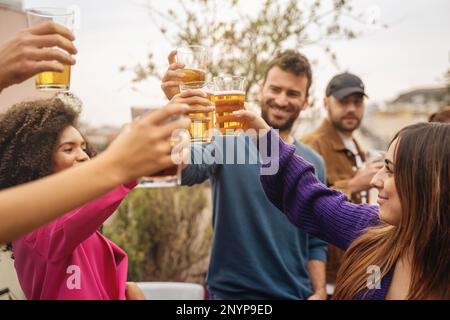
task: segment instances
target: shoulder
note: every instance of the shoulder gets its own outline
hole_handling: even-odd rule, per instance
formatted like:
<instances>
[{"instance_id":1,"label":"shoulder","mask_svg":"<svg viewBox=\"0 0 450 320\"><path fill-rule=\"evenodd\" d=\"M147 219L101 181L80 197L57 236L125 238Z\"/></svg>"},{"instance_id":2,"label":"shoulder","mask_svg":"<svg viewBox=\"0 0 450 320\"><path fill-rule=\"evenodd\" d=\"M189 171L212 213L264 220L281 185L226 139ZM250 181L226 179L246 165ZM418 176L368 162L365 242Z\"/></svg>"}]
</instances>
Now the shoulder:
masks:
<instances>
[{"instance_id":1,"label":"shoulder","mask_svg":"<svg viewBox=\"0 0 450 320\"><path fill-rule=\"evenodd\" d=\"M320 135L321 134L317 133L317 130L301 137L300 140L302 143L310 145L315 142L319 140L318 139Z\"/></svg>"},{"instance_id":2,"label":"shoulder","mask_svg":"<svg viewBox=\"0 0 450 320\"><path fill-rule=\"evenodd\" d=\"M323 146L329 139L325 138L327 137L326 131L325 133L320 127L318 128L312 132L303 136L298 140L302 142L302 143L311 147L315 149L316 150L321 149Z\"/></svg>"},{"instance_id":3,"label":"shoulder","mask_svg":"<svg viewBox=\"0 0 450 320\"><path fill-rule=\"evenodd\" d=\"M296 148L296 153L306 160L307 161L311 163L316 167L324 167L325 163L321 155L313 149L310 147L296 140L294 144Z\"/></svg>"}]
</instances>

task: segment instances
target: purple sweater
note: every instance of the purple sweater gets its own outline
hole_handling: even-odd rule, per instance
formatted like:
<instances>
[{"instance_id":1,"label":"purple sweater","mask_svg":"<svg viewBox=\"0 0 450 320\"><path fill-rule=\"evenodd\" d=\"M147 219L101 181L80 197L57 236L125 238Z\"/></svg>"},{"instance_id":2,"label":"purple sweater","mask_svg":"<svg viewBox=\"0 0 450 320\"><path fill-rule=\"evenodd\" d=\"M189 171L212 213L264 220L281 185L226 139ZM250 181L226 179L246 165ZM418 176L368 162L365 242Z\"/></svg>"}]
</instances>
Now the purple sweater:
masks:
<instances>
[{"instance_id":1,"label":"purple sweater","mask_svg":"<svg viewBox=\"0 0 450 320\"><path fill-rule=\"evenodd\" d=\"M298 156L294 154L295 148L283 142L274 130L271 130L267 136L269 140L279 141L279 158L263 159L265 164L266 160L279 161L279 169L276 175L261 175L261 181L266 194L273 204L286 214L289 220L301 230L317 237L346 251L351 244L366 228L380 224L378 206L362 204L358 205L351 203L343 193L327 188L315 177L313 166ZM381 289L365 290L357 295L354 299L368 299L379 300L384 299L391 282L394 268L392 268L381 281Z\"/></svg>"}]
</instances>

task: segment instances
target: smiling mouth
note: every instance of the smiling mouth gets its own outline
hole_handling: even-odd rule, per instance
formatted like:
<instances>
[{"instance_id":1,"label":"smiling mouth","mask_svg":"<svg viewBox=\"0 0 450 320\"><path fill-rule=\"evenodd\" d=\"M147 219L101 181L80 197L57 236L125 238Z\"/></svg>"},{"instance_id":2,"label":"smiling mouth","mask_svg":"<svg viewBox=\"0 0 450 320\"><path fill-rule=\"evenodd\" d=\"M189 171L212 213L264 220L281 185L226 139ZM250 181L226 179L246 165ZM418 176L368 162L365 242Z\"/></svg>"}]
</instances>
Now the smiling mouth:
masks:
<instances>
[{"instance_id":1,"label":"smiling mouth","mask_svg":"<svg viewBox=\"0 0 450 320\"><path fill-rule=\"evenodd\" d=\"M272 114L272 116L276 119L281 120L287 117L284 115L276 114Z\"/></svg>"}]
</instances>

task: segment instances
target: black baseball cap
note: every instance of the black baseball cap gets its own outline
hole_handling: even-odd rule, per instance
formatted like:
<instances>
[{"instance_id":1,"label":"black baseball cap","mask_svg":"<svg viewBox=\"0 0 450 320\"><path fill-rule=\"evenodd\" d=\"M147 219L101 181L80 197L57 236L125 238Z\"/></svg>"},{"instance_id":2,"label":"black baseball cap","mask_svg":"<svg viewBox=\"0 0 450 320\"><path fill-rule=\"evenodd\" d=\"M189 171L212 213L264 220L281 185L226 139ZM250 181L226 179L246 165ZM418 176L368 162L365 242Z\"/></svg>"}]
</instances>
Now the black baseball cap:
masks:
<instances>
[{"instance_id":1,"label":"black baseball cap","mask_svg":"<svg viewBox=\"0 0 450 320\"><path fill-rule=\"evenodd\" d=\"M357 76L353 74L349 73L343 73L333 77L329 83L326 89L326 96L328 97L332 95L338 100L341 100L346 97L350 95L355 93L359 93L367 97L368 97L365 92L365 88L364 84L361 79Z\"/></svg>"}]
</instances>

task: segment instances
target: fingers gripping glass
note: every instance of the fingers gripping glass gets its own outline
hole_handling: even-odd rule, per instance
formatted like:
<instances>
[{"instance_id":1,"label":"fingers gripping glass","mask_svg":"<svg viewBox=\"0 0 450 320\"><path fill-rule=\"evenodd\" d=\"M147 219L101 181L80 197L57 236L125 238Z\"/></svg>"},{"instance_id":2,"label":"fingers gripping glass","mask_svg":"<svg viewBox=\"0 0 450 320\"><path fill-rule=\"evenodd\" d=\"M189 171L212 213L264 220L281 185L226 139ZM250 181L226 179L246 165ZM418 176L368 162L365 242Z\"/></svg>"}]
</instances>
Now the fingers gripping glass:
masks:
<instances>
[{"instance_id":1,"label":"fingers gripping glass","mask_svg":"<svg viewBox=\"0 0 450 320\"><path fill-rule=\"evenodd\" d=\"M142 177L138 181L138 187L145 188L154 188L173 187L181 185L181 165L174 164L173 166L162 170L154 174ZM134 121L145 114L161 109L161 107L156 107L146 106L144 107L132 107L131 110L132 120ZM183 137L180 135L173 134L171 138L171 142L172 146L176 145ZM172 122L177 120L180 116L173 116L167 122Z\"/></svg>"},{"instance_id":2,"label":"fingers gripping glass","mask_svg":"<svg viewBox=\"0 0 450 320\"><path fill-rule=\"evenodd\" d=\"M32 8L26 10L28 27L32 27L41 23L51 21L61 25L73 32L74 20L74 10L63 8ZM37 89L44 91L66 91L70 89L70 85L71 65L64 65L64 71L62 72L45 71L38 74L35 79Z\"/></svg>"},{"instance_id":3,"label":"fingers gripping glass","mask_svg":"<svg viewBox=\"0 0 450 320\"><path fill-rule=\"evenodd\" d=\"M206 74L208 61L208 51L205 47L192 45L194 46L188 46L177 48L177 53L176 58L177 62L183 63L186 66L182 69L180 71L184 73L184 77L182 79L182 83L197 82L204 82L206 78Z\"/></svg>"},{"instance_id":4,"label":"fingers gripping glass","mask_svg":"<svg viewBox=\"0 0 450 320\"><path fill-rule=\"evenodd\" d=\"M215 101L216 115L216 128L222 135L229 136L234 136L239 135L243 128L241 120L237 117L233 115L233 111L243 110L245 102L245 85L246 81L244 77L232 76L222 76L213 78L216 89L214 100Z\"/></svg>"},{"instance_id":5,"label":"fingers gripping glass","mask_svg":"<svg viewBox=\"0 0 450 320\"><path fill-rule=\"evenodd\" d=\"M214 111L207 111L208 107L203 105L197 104L195 105L190 105L191 109L188 115L191 120L191 124L189 128L189 132L191 137L191 143L209 143L213 140L213 136L215 113ZM214 105L214 84L210 82L206 83L202 81L197 81L180 85L180 91L184 92L187 90L199 90L206 93L208 100Z\"/></svg>"}]
</instances>

